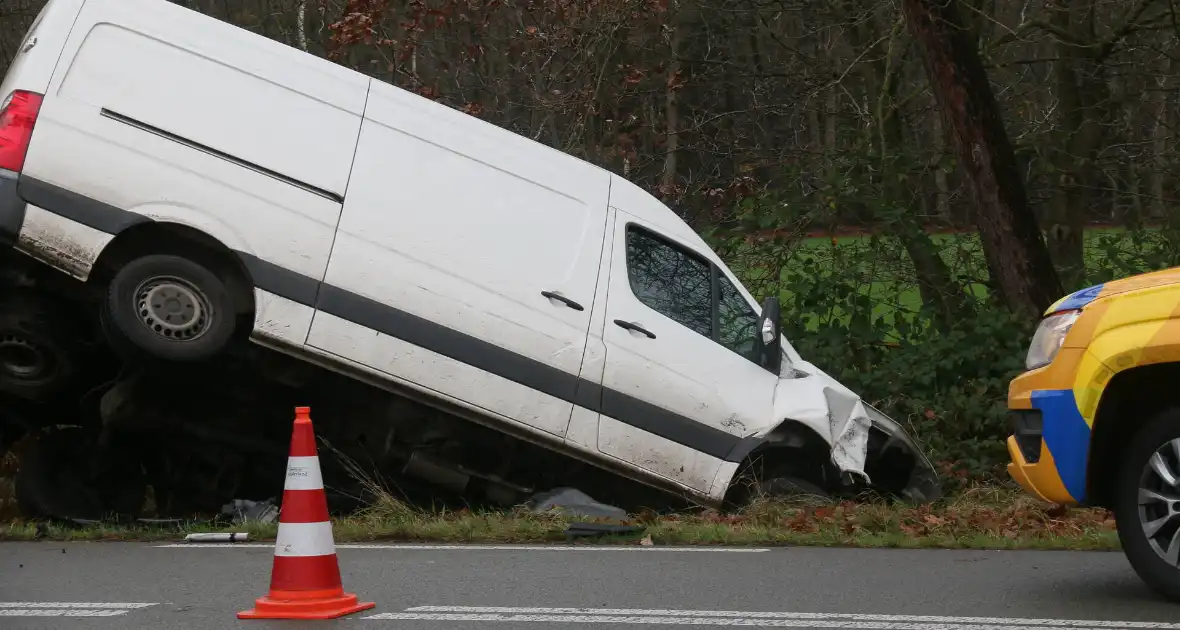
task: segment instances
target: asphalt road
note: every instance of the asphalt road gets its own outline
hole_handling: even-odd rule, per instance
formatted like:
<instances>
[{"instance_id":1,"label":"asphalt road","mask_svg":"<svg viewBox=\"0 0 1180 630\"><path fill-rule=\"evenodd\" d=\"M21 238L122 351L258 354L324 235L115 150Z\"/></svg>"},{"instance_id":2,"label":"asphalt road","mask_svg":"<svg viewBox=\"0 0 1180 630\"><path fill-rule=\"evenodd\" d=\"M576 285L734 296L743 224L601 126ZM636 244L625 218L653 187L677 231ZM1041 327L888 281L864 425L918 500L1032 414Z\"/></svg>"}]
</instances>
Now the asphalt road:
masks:
<instances>
[{"instance_id":1,"label":"asphalt road","mask_svg":"<svg viewBox=\"0 0 1180 630\"><path fill-rule=\"evenodd\" d=\"M860 550L792 548L757 550L682 551L665 548L606 549L426 547L379 545L360 548L340 544L338 554L346 589L377 606L348 618L311 624L333 627L445 630L594 627L606 630L692 625L706 628L744 626L878 630L1022 630L1057 630L1084 628L1148 628L1180 630L1180 605L1167 604L1146 590L1119 553ZM0 543L0 629L146 628L190 629L294 627L299 622L239 621L235 615L268 589L272 548L268 546L122 544L118 543Z\"/></svg>"}]
</instances>

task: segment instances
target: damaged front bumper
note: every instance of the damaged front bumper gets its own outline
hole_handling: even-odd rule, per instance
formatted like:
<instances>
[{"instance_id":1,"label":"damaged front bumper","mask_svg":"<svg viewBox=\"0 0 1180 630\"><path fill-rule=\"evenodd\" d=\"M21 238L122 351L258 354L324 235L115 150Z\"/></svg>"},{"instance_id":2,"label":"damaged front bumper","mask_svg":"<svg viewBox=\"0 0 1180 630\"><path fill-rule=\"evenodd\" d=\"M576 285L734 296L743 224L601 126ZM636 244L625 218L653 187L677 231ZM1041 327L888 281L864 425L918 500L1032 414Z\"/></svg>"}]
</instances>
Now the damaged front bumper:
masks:
<instances>
[{"instance_id":1,"label":"damaged front bumper","mask_svg":"<svg viewBox=\"0 0 1180 630\"><path fill-rule=\"evenodd\" d=\"M828 444L831 463L847 478L858 479L869 487L916 502L935 501L943 495L935 469L922 450L900 425L864 401L856 394L822 371L809 364L796 364L795 376L781 379L776 393L775 416L785 423L794 422L803 424Z\"/></svg>"},{"instance_id":2,"label":"damaged front bumper","mask_svg":"<svg viewBox=\"0 0 1180 630\"><path fill-rule=\"evenodd\" d=\"M871 435L865 454L866 470L871 470L878 487L897 494L907 500L918 502L931 502L943 497L936 470L920 448L901 426L878 410L867 404L862 404L872 422L871 434L880 431L881 437L877 440Z\"/></svg>"}]
</instances>

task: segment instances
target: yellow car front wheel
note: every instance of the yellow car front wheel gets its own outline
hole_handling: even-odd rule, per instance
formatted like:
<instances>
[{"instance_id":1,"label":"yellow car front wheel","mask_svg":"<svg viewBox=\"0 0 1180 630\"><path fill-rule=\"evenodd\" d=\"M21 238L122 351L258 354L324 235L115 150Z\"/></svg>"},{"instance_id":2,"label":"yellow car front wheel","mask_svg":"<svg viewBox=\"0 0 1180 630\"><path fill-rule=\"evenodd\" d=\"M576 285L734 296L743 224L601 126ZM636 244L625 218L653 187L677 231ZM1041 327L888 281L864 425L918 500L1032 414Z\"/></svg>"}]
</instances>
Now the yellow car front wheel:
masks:
<instances>
[{"instance_id":1,"label":"yellow car front wheel","mask_svg":"<svg viewBox=\"0 0 1180 630\"><path fill-rule=\"evenodd\" d=\"M1119 537L1127 558L1135 571L1148 586L1170 600L1180 602L1180 407L1174 407L1155 416L1134 435L1121 461L1115 510Z\"/></svg>"}]
</instances>

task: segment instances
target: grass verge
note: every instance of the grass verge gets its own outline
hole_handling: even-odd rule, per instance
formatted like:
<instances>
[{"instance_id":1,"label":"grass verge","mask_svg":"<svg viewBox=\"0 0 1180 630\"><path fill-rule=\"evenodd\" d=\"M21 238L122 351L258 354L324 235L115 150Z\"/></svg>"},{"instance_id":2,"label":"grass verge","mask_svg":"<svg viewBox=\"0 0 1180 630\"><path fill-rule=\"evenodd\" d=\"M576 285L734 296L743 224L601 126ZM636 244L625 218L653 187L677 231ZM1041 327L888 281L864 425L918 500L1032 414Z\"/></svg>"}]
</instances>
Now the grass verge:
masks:
<instances>
[{"instance_id":1,"label":"grass verge","mask_svg":"<svg viewBox=\"0 0 1180 630\"><path fill-rule=\"evenodd\" d=\"M709 511L668 515L636 514L631 522L646 528L639 535L578 539L590 544L821 546L919 548L1118 550L1119 545L1110 513L1099 509L1072 509L1046 505L1009 488L976 488L954 498L918 507L879 502L827 504L804 500L756 503L738 514L724 515ZM568 542L564 532L573 519L557 514L533 514L522 510L501 512L428 512L385 497L363 511L334 521L336 542L537 543ZM0 529L0 540L110 541L180 541L186 533L249 531L252 541L273 541L278 525L257 523L226 527L196 523L182 527L110 526L72 527L34 524L15 520Z\"/></svg>"}]
</instances>

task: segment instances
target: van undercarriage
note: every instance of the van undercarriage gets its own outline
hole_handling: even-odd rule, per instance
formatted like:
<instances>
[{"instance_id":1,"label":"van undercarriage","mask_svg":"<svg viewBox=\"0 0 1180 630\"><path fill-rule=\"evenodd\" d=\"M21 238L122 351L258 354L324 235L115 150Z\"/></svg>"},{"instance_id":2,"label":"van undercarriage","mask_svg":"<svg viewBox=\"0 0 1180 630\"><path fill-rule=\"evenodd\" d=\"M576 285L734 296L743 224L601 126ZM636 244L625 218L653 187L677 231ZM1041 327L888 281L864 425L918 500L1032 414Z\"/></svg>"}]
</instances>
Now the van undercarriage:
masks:
<instances>
[{"instance_id":1,"label":"van undercarriage","mask_svg":"<svg viewBox=\"0 0 1180 630\"><path fill-rule=\"evenodd\" d=\"M312 362L255 344L239 344L232 354L203 365L148 363L122 358L106 341L96 305L99 298L89 286L11 249L0 257L0 451L16 450L21 462L16 481L17 502L24 518L86 519L151 517L186 519L214 515L234 499L262 500L281 497L294 406L312 407L330 506L337 514L361 507L381 491L415 504L500 507L519 505L532 495L559 487L573 487L625 509L681 509L693 502L671 487L658 488L628 477L626 469L607 470L578 459L575 451L564 452L530 443L526 435L512 435L454 410L316 366ZM761 484L735 484L726 503L742 504L753 490L840 493L863 489L833 467L828 445L804 432L785 431L743 465L745 476ZM909 456L880 430L873 430L865 467L881 490L900 495L922 474L923 458Z\"/></svg>"}]
</instances>

